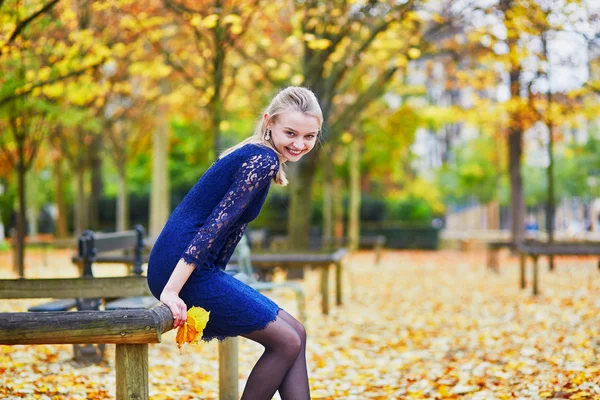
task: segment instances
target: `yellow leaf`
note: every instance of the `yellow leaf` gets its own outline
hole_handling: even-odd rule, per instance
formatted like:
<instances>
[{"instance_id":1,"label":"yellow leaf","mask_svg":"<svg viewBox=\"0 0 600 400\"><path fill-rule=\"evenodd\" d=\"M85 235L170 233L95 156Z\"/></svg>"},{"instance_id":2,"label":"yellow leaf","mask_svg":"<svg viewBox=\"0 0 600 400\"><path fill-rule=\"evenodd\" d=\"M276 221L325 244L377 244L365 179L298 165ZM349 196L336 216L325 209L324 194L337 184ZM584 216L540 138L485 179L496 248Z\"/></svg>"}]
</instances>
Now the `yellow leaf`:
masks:
<instances>
[{"instance_id":1,"label":"yellow leaf","mask_svg":"<svg viewBox=\"0 0 600 400\"><path fill-rule=\"evenodd\" d=\"M212 14L203 19L201 25L208 29L210 29L214 28L217 24L219 17L217 14Z\"/></svg>"},{"instance_id":2,"label":"yellow leaf","mask_svg":"<svg viewBox=\"0 0 600 400\"><path fill-rule=\"evenodd\" d=\"M438 388L438 391L441 397L448 397L450 394L450 390L448 390L448 386L442 385Z\"/></svg>"},{"instance_id":3,"label":"yellow leaf","mask_svg":"<svg viewBox=\"0 0 600 400\"><path fill-rule=\"evenodd\" d=\"M414 59L416 59L420 57L421 56L421 52L419 49L415 48L410 48L408 52L408 54L409 58Z\"/></svg>"},{"instance_id":4,"label":"yellow leaf","mask_svg":"<svg viewBox=\"0 0 600 400\"><path fill-rule=\"evenodd\" d=\"M195 27L199 27L201 25L202 21L202 17L199 15L194 15L191 19L190 21L191 25Z\"/></svg>"},{"instance_id":5,"label":"yellow leaf","mask_svg":"<svg viewBox=\"0 0 600 400\"><path fill-rule=\"evenodd\" d=\"M226 24L239 24L241 21L241 19L239 15L233 14L229 14L223 18L223 23Z\"/></svg>"},{"instance_id":6,"label":"yellow leaf","mask_svg":"<svg viewBox=\"0 0 600 400\"><path fill-rule=\"evenodd\" d=\"M193 307L188 310L186 322L183 326L179 327L176 336L176 343L180 349L184 343L197 344L201 338L205 327L209 319L210 312L200 307Z\"/></svg>"},{"instance_id":7,"label":"yellow leaf","mask_svg":"<svg viewBox=\"0 0 600 400\"><path fill-rule=\"evenodd\" d=\"M331 44L331 41L327 39L314 39L308 41L308 47L314 50L324 50L328 48Z\"/></svg>"},{"instance_id":8,"label":"yellow leaf","mask_svg":"<svg viewBox=\"0 0 600 400\"><path fill-rule=\"evenodd\" d=\"M296 86L300 86L303 82L304 81L304 77L298 73L291 78L291 83Z\"/></svg>"}]
</instances>

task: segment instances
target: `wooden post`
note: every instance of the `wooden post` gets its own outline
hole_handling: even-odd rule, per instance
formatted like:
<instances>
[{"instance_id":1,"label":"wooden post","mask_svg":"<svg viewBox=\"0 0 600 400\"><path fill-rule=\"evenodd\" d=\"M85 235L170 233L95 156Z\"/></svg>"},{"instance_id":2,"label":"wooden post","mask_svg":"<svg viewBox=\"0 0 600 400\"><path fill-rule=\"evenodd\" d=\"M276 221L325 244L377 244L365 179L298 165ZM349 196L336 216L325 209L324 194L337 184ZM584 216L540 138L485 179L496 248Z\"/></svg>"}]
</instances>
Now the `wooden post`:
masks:
<instances>
[{"instance_id":1,"label":"wooden post","mask_svg":"<svg viewBox=\"0 0 600 400\"><path fill-rule=\"evenodd\" d=\"M549 255L548 258L548 267L550 272L554 271L554 265L555 265L554 261L554 257L553 255Z\"/></svg>"},{"instance_id":2,"label":"wooden post","mask_svg":"<svg viewBox=\"0 0 600 400\"><path fill-rule=\"evenodd\" d=\"M336 262L335 266L336 282L336 305L340 306L342 303L342 260Z\"/></svg>"},{"instance_id":3,"label":"wooden post","mask_svg":"<svg viewBox=\"0 0 600 400\"><path fill-rule=\"evenodd\" d=\"M297 290L296 293L296 297L298 306L298 310L299 322L300 322L304 325L306 325L307 318L306 313L306 302L304 294L302 290Z\"/></svg>"},{"instance_id":4,"label":"wooden post","mask_svg":"<svg viewBox=\"0 0 600 400\"><path fill-rule=\"evenodd\" d=\"M329 265L321 268L321 278L320 287L321 291L322 313L328 316L329 312L329 300L328 281Z\"/></svg>"},{"instance_id":5,"label":"wooden post","mask_svg":"<svg viewBox=\"0 0 600 400\"><path fill-rule=\"evenodd\" d=\"M526 285L525 266L526 268L526 257L525 253L521 252L520 255L520 273L521 289L524 289Z\"/></svg>"},{"instance_id":6,"label":"wooden post","mask_svg":"<svg viewBox=\"0 0 600 400\"><path fill-rule=\"evenodd\" d=\"M533 295L538 295L538 256L534 254L533 259Z\"/></svg>"},{"instance_id":7,"label":"wooden post","mask_svg":"<svg viewBox=\"0 0 600 400\"><path fill-rule=\"evenodd\" d=\"M238 400L238 337L230 337L219 343L219 400Z\"/></svg>"},{"instance_id":8,"label":"wooden post","mask_svg":"<svg viewBox=\"0 0 600 400\"><path fill-rule=\"evenodd\" d=\"M148 383L148 344L116 344L116 360L115 364L116 372L116 400L148 400L149 396Z\"/></svg>"},{"instance_id":9,"label":"wooden post","mask_svg":"<svg viewBox=\"0 0 600 400\"><path fill-rule=\"evenodd\" d=\"M494 252L492 248L491 244L487 244L486 254L487 258L487 265L488 269L493 269L494 259L493 261L494 256Z\"/></svg>"}]
</instances>

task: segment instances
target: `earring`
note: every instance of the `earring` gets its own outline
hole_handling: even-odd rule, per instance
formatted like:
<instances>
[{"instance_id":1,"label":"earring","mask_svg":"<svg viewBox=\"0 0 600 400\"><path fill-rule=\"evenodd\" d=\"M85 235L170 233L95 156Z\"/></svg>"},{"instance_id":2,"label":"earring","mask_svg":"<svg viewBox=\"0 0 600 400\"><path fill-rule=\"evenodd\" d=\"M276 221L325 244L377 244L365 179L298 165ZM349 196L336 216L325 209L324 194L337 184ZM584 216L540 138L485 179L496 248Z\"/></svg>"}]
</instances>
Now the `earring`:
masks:
<instances>
[{"instance_id":1,"label":"earring","mask_svg":"<svg viewBox=\"0 0 600 400\"><path fill-rule=\"evenodd\" d=\"M269 129L267 129L265 137L265 140L268 140L266 141L270 140L271 136L271 130Z\"/></svg>"}]
</instances>

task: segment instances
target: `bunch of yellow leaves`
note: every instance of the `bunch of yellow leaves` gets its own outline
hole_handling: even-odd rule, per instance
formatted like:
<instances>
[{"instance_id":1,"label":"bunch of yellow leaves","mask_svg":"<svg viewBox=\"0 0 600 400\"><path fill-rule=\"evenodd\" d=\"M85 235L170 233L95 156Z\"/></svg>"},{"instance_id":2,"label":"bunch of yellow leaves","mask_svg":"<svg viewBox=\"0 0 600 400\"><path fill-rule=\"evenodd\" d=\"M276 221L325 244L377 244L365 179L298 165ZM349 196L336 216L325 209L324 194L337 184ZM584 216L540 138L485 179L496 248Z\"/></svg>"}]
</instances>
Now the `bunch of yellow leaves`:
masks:
<instances>
[{"instance_id":1,"label":"bunch of yellow leaves","mask_svg":"<svg viewBox=\"0 0 600 400\"><path fill-rule=\"evenodd\" d=\"M197 344L202 336L203 331L209 319L210 312L200 307L193 307L188 310L185 324L179 327L176 336L176 340L179 350L184 343Z\"/></svg>"}]
</instances>

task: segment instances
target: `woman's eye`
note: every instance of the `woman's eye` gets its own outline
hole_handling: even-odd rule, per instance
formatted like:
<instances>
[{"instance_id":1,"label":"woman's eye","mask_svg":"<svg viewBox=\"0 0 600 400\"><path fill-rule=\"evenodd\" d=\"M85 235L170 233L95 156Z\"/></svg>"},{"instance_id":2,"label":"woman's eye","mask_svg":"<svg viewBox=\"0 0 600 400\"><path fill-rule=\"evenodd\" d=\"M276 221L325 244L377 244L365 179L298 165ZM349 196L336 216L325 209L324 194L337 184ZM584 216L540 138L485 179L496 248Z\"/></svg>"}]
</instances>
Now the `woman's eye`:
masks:
<instances>
[{"instance_id":1,"label":"woman's eye","mask_svg":"<svg viewBox=\"0 0 600 400\"><path fill-rule=\"evenodd\" d=\"M311 140L315 138L315 135L307 135L306 137Z\"/></svg>"},{"instance_id":2,"label":"woman's eye","mask_svg":"<svg viewBox=\"0 0 600 400\"><path fill-rule=\"evenodd\" d=\"M290 131L285 132L290 136L294 136L294 133Z\"/></svg>"}]
</instances>

